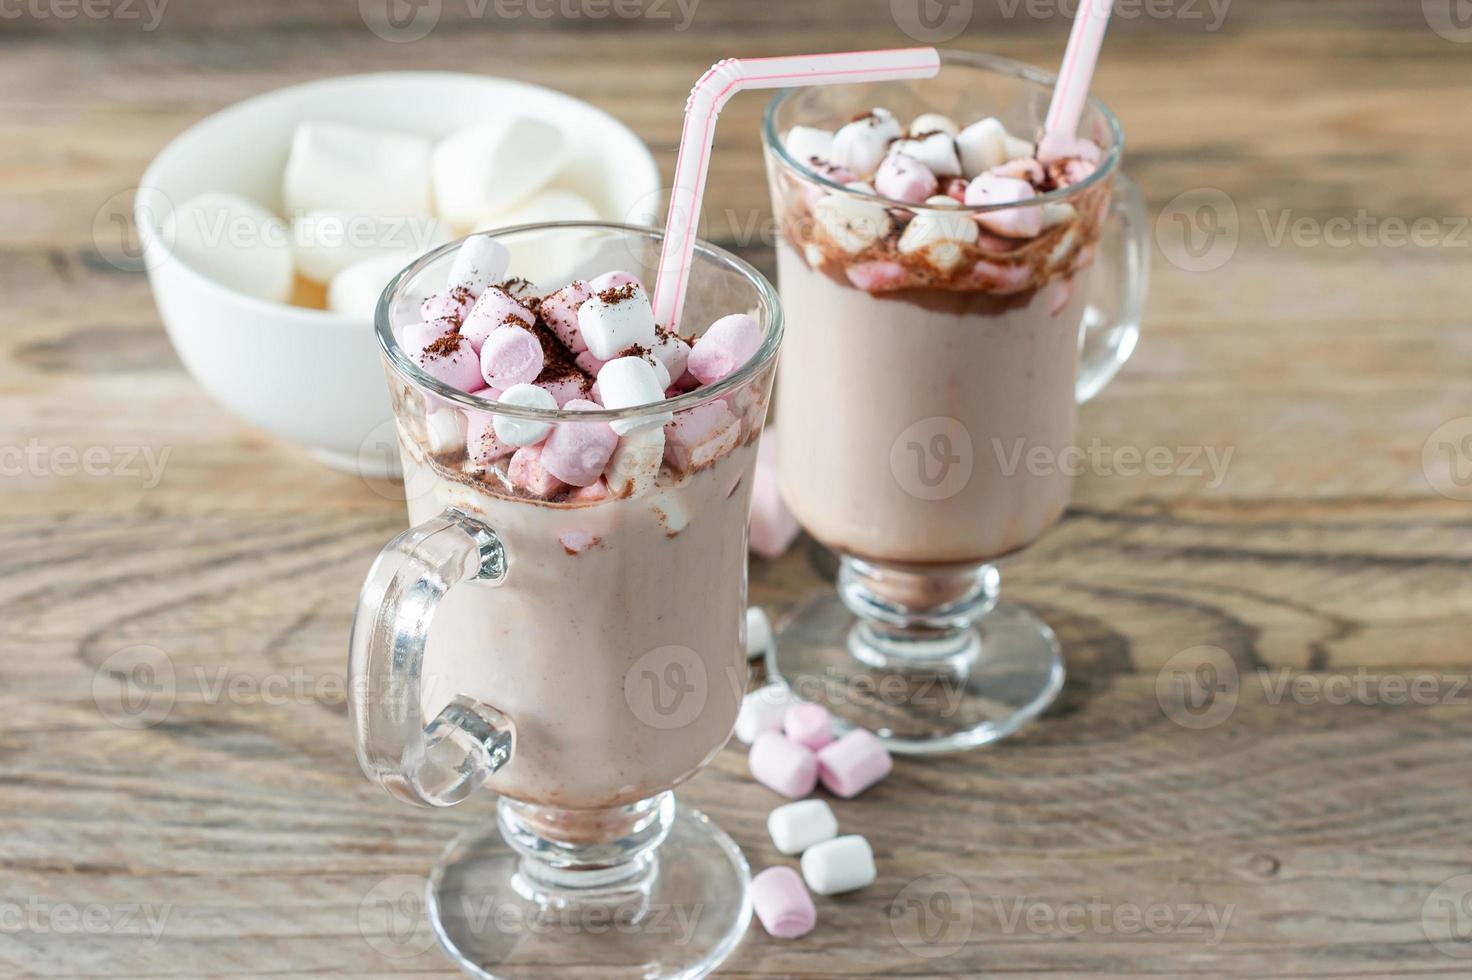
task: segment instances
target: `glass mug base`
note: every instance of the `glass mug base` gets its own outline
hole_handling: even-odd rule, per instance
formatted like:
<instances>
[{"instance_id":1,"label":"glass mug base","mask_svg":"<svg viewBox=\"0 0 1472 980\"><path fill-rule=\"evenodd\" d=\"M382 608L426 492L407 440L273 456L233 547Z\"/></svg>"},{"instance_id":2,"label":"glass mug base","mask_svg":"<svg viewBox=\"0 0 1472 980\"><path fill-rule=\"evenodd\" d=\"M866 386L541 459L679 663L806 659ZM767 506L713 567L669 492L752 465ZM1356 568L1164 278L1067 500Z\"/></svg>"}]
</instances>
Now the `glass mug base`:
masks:
<instances>
[{"instance_id":1,"label":"glass mug base","mask_svg":"<svg viewBox=\"0 0 1472 980\"><path fill-rule=\"evenodd\" d=\"M577 969L607 980L705 977L729 956L744 935L751 917L750 869L735 842L697 810L677 807L667 792L610 817L632 816L627 852L622 860L577 865L576 847L539 838L538 827L562 821L570 811L552 811L554 818L538 822L538 809L501 800L498 826L468 830L446 847L427 882L428 917L445 951L471 976L500 980L561 977ZM600 853L612 855L617 841L600 844Z\"/></svg>"},{"instance_id":2,"label":"glass mug base","mask_svg":"<svg viewBox=\"0 0 1472 980\"><path fill-rule=\"evenodd\" d=\"M998 598L999 577L994 566L984 565L934 576L904 575L901 587L928 587L929 594L945 597L922 613L907 612L905 603L872 587L882 571L845 556L839 578L839 593L811 600L786 620L767 659L769 678L782 681L800 698L827 706L842 732L857 727L875 732L895 754L943 753L977 747L1009 736L1042 713L1060 693L1065 674L1061 650L1051 628L1023 608Z\"/></svg>"}]
</instances>

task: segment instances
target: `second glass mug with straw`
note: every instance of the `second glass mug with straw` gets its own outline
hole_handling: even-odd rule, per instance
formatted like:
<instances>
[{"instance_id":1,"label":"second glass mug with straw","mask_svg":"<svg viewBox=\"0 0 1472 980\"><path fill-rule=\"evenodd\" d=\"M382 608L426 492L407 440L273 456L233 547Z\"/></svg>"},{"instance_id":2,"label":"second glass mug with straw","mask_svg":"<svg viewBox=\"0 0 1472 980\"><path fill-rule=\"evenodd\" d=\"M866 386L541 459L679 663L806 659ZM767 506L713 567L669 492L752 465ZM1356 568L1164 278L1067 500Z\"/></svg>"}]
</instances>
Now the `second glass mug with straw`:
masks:
<instances>
[{"instance_id":1,"label":"second glass mug with straw","mask_svg":"<svg viewBox=\"0 0 1472 980\"><path fill-rule=\"evenodd\" d=\"M482 785L499 794L498 819L459 836L442 855L428 882L429 917L442 943L462 967L480 976L542 975L556 963L599 963L599 977L703 976L736 946L749 921L748 868L734 842L696 811L676 807L671 790L708 763L729 738L745 687L746 525L757 441L765 413L784 320L771 285L744 261L703 243L696 248L683 320L687 337L725 314L745 312L757 318L764 336L759 352L735 375L651 406L604 412L537 412L463 394L424 374L395 340L427 294L443 289L455 242L418 260L391 283L380 302L376 326L387 367L404 467L411 528L386 545L364 584L354 622L349 675L355 738L363 770L401 800L438 807L458 803ZM599 419L631 426L609 466L655 467L600 500L533 499L502 486L499 463L477 464L473 443L496 416L558 424ZM622 269L652 284L661 234L620 225L560 223L496 231L511 253L510 275L531 276L539 296L570 281ZM665 413L708 412L718 399L739 418L739 437L713 461L662 466Z\"/></svg>"},{"instance_id":2,"label":"second glass mug with straw","mask_svg":"<svg viewBox=\"0 0 1472 980\"><path fill-rule=\"evenodd\" d=\"M784 626L768 669L804 698L828 704L842 724L870 728L898 752L922 753L972 747L1004 737L1043 711L1063 686L1062 651L1048 626L1018 606L1000 600L996 561L1029 545L1061 517L1070 493L1068 448L1073 442L1076 407L1104 387L1132 352L1138 337L1148 270L1147 220L1137 188L1120 173L1122 133L1116 117L1096 99L1086 105L1078 132L1099 144L1103 157L1091 175L1020 205L1042 211L1044 231L1028 242L983 235L960 269L943 287L911 286L891 291L875 277L907 274L882 234L877 246L848 254L823 232L815 214L826 195L843 195L893 236L924 209L833 182L787 152L781 139L793 125L833 130L873 107L888 108L903 125L922 113L940 113L961 125L996 116L1012 134L1035 139L1047 111L1055 77L1015 61L964 52L942 52L942 69L934 79L783 91L768 104L763 134L778 234L778 284L790 326L776 401L779 471L783 494L805 530L840 556L837 592L797 611ZM991 208L956 206L947 212L972 217Z\"/></svg>"}]
</instances>

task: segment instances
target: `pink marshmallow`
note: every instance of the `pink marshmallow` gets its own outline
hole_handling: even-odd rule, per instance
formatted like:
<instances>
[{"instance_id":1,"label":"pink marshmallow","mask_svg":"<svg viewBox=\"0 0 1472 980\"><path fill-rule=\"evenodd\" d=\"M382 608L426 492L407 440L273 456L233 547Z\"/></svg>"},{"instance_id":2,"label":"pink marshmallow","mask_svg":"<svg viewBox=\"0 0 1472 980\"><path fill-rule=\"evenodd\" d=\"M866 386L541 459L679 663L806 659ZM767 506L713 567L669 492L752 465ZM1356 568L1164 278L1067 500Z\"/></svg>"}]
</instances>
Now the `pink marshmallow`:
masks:
<instances>
[{"instance_id":1,"label":"pink marshmallow","mask_svg":"<svg viewBox=\"0 0 1472 980\"><path fill-rule=\"evenodd\" d=\"M400 346L406 354L412 357L422 352L425 347L447 334L455 331L458 326L457 321L447 318L438 318L423 322L405 325L400 332Z\"/></svg>"},{"instance_id":2,"label":"pink marshmallow","mask_svg":"<svg viewBox=\"0 0 1472 980\"><path fill-rule=\"evenodd\" d=\"M586 350L586 344L582 340L578 325L578 309L592 294L588 284L580 280L575 280L543 298L540 308L542 317L552 331L572 353L577 354Z\"/></svg>"},{"instance_id":3,"label":"pink marshmallow","mask_svg":"<svg viewBox=\"0 0 1472 980\"><path fill-rule=\"evenodd\" d=\"M1070 279L1056 278L1049 283L1045 291L1050 315L1056 315L1066 307L1071 297L1072 289Z\"/></svg>"},{"instance_id":4,"label":"pink marshmallow","mask_svg":"<svg viewBox=\"0 0 1472 980\"><path fill-rule=\"evenodd\" d=\"M980 259L973 267L970 278L980 288L986 289L999 295L1006 295L1018 292L1027 287L1031 281L1031 271L1026 264L999 264Z\"/></svg>"},{"instance_id":5,"label":"pink marshmallow","mask_svg":"<svg viewBox=\"0 0 1472 980\"><path fill-rule=\"evenodd\" d=\"M449 318L458 323L469 313L477 299L465 286L457 286L445 292L432 294L421 305L420 312L426 321L440 318Z\"/></svg>"},{"instance_id":6,"label":"pink marshmallow","mask_svg":"<svg viewBox=\"0 0 1472 980\"><path fill-rule=\"evenodd\" d=\"M873 186L880 195L890 199L919 204L935 194L938 187L937 178L923 163L902 153L892 153L884 159L874 177Z\"/></svg>"},{"instance_id":7,"label":"pink marshmallow","mask_svg":"<svg viewBox=\"0 0 1472 980\"><path fill-rule=\"evenodd\" d=\"M447 334L424 348L412 358L429 375L451 387L464 392L475 392L487 386L480 372L479 361L470 342L465 337Z\"/></svg>"},{"instance_id":8,"label":"pink marshmallow","mask_svg":"<svg viewBox=\"0 0 1472 980\"><path fill-rule=\"evenodd\" d=\"M513 297L510 293L498 286L491 286L484 291L466 316L461 326L461 335L468 337L478 353L490 333L509 322L531 328L535 322L534 314Z\"/></svg>"},{"instance_id":9,"label":"pink marshmallow","mask_svg":"<svg viewBox=\"0 0 1472 980\"><path fill-rule=\"evenodd\" d=\"M818 777L818 763L813 753L805 747L789 740L775 731L765 731L758 735L752 744L748 762L752 776L759 782L778 793L791 798L805 797L815 789Z\"/></svg>"},{"instance_id":10,"label":"pink marshmallow","mask_svg":"<svg viewBox=\"0 0 1472 980\"><path fill-rule=\"evenodd\" d=\"M714 322L701 337L696 340L689 355L688 371L704 384L712 384L734 373L756 353L762 343L762 331L755 318L748 314L738 313L723 317Z\"/></svg>"},{"instance_id":11,"label":"pink marshmallow","mask_svg":"<svg viewBox=\"0 0 1472 980\"><path fill-rule=\"evenodd\" d=\"M1074 158L1082 160L1090 164L1097 165L1102 158L1102 149L1091 140L1062 134L1044 134L1038 145L1037 158L1045 163Z\"/></svg>"},{"instance_id":12,"label":"pink marshmallow","mask_svg":"<svg viewBox=\"0 0 1472 980\"><path fill-rule=\"evenodd\" d=\"M565 489L565 485L546 470L542 462L542 447L538 445L520 447L512 455L507 474L513 485L533 495L541 497L549 497Z\"/></svg>"},{"instance_id":13,"label":"pink marshmallow","mask_svg":"<svg viewBox=\"0 0 1472 980\"><path fill-rule=\"evenodd\" d=\"M584 487L596 484L618 443L618 437L607 422L595 421L563 421L555 425L551 434L543 444L540 460L545 470L558 480L573 486ZM567 401L564 409L571 411L599 410L601 405L581 399Z\"/></svg>"},{"instance_id":14,"label":"pink marshmallow","mask_svg":"<svg viewBox=\"0 0 1472 980\"><path fill-rule=\"evenodd\" d=\"M601 539L585 529L570 529L559 533L559 541L567 553L573 555L579 554L601 543Z\"/></svg>"},{"instance_id":15,"label":"pink marshmallow","mask_svg":"<svg viewBox=\"0 0 1472 980\"><path fill-rule=\"evenodd\" d=\"M784 554L800 534L800 528L797 521L785 504L779 489L776 459L776 433L769 427L763 434L759 445L758 458L753 479L753 487L749 521L749 548L761 557L773 560Z\"/></svg>"},{"instance_id":16,"label":"pink marshmallow","mask_svg":"<svg viewBox=\"0 0 1472 980\"><path fill-rule=\"evenodd\" d=\"M665 426L665 460L677 471L694 472L712 463L732 450L740 439L740 422L722 399L713 401L676 414L674 420Z\"/></svg>"},{"instance_id":17,"label":"pink marshmallow","mask_svg":"<svg viewBox=\"0 0 1472 980\"><path fill-rule=\"evenodd\" d=\"M820 778L829 791L845 799L853 798L888 775L893 767L892 759L879 738L865 729L854 729L837 741L822 748L817 754Z\"/></svg>"},{"instance_id":18,"label":"pink marshmallow","mask_svg":"<svg viewBox=\"0 0 1472 980\"><path fill-rule=\"evenodd\" d=\"M598 276L588 282L588 290L590 294L595 295L609 289L614 289L627 284L634 284L643 289L643 285L639 279L630 273L622 271L612 271Z\"/></svg>"},{"instance_id":19,"label":"pink marshmallow","mask_svg":"<svg viewBox=\"0 0 1472 980\"><path fill-rule=\"evenodd\" d=\"M830 712L824 706L808 703L802 703L789 707L783 717L783 730L788 739L816 752L833 741L832 720Z\"/></svg>"},{"instance_id":20,"label":"pink marshmallow","mask_svg":"<svg viewBox=\"0 0 1472 980\"><path fill-rule=\"evenodd\" d=\"M601 479L585 487L578 487L570 493L568 499L579 502L595 502L607 499L610 494L606 480Z\"/></svg>"},{"instance_id":21,"label":"pink marshmallow","mask_svg":"<svg viewBox=\"0 0 1472 980\"><path fill-rule=\"evenodd\" d=\"M964 204L965 192L969 182L964 177L951 177L942 183L939 189L940 193Z\"/></svg>"},{"instance_id":22,"label":"pink marshmallow","mask_svg":"<svg viewBox=\"0 0 1472 980\"><path fill-rule=\"evenodd\" d=\"M834 183L842 185L857 181L858 177L848 169L825 161L813 160L808 163L808 168L820 176ZM803 195L810 207L814 205L828 194L828 189L815 183L803 182L802 187Z\"/></svg>"},{"instance_id":23,"label":"pink marshmallow","mask_svg":"<svg viewBox=\"0 0 1472 980\"><path fill-rule=\"evenodd\" d=\"M870 293L878 293L900 289L909 284L909 277L904 267L897 262L886 260L875 260L849 266L846 270L847 277L853 285Z\"/></svg>"},{"instance_id":24,"label":"pink marshmallow","mask_svg":"<svg viewBox=\"0 0 1472 980\"><path fill-rule=\"evenodd\" d=\"M562 409L570 400L581 399L586 399L588 395L588 387L582 377L575 375L569 375L548 381L536 382L537 386L542 388L552 393L558 407Z\"/></svg>"},{"instance_id":25,"label":"pink marshmallow","mask_svg":"<svg viewBox=\"0 0 1472 980\"><path fill-rule=\"evenodd\" d=\"M541 343L531 331L517 327L504 327L495 330L484 340L480 352L481 373L489 386L504 389L516 384L534 382L544 368L544 356Z\"/></svg>"},{"instance_id":26,"label":"pink marshmallow","mask_svg":"<svg viewBox=\"0 0 1472 980\"><path fill-rule=\"evenodd\" d=\"M1031 184L1019 179L984 173L971 180L966 193L966 205L980 206L1027 201L1037 196ZM1013 238L1031 238L1041 233L1043 225L1043 209L1037 206L1026 206L976 214L976 219L984 227L1002 236Z\"/></svg>"},{"instance_id":27,"label":"pink marshmallow","mask_svg":"<svg viewBox=\"0 0 1472 980\"><path fill-rule=\"evenodd\" d=\"M1029 157L1019 157L1001 164L989 169L984 173L989 175L1026 181L1033 186L1042 183L1046 177L1046 172L1044 168L1036 159Z\"/></svg>"},{"instance_id":28,"label":"pink marshmallow","mask_svg":"<svg viewBox=\"0 0 1472 980\"><path fill-rule=\"evenodd\" d=\"M1058 183L1064 186L1070 186L1081 182L1093 173L1098 164L1075 158L1050 164L1050 172L1054 173Z\"/></svg>"},{"instance_id":29,"label":"pink marshmallow","mask_svg":"<svg viewBox=\"0 0 1472 980\"><path fill-rule=\"evenodd\" d=\"M493 427L493 417L490 413L472 412L469 416L467 428L466 446L467 458L474 467L484 469L497 460L511 455L516 451L516 447L501 442L495 435Z\"/></svg>"},{"instance_id":30,"label":"pink marshmallow","mask_svg":"<svg viewBox=\"0 0 1472 980\"><path fill-rule=\"evenodd\" d=\"M765 930L774 937L788 939L801 937L813 929L817 919L815 905L800 874L793 868L786 866L773 866L762 871L751 880L750 893L755 913Z\"/></svg>"},{"instance_id":31,"label":"pink marshmallow","mask_svg":"<svg viewBox=\"0 0 1472 980\"><path fill-rule=\"evenodd\" d=\"M596 358L586 350L582 350L574 359L577 366L587 374L596 378L598 374L607 361Z\"/></svg>"}]
</instances>

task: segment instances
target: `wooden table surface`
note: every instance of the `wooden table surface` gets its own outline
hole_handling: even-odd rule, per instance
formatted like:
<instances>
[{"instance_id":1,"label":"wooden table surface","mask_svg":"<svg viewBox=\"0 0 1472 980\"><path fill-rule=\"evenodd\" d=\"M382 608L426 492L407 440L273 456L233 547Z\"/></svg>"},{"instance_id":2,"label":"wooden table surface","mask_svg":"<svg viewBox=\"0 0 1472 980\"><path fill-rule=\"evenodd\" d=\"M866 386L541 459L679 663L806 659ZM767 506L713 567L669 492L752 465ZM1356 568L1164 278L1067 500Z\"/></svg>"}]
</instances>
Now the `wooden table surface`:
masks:
<instances>
[{"instance_id":1,"label":"wooden table surface","mask_svg":"<svg viewBox=\"0 0 1472 980\"><path fill-rule=\"evenodd\" d=\"M1128 164L1158 222L1145 340L1115 384L1081 412L1080 444L1103 447L1060 526L1004 568L1004 587L1056 627L1070 671L1060 702L1039 722L992 750L900 764L887 782L838 813L876 845L881 879L867 891L825 903L819 930L795 943L751 933L721 973L733 977L1182 974L1327 976L1472 973L1472 684L1472 383L1472 181L1472 37L1452 0L1121 1L1096 86L1129 129ZM607 108L636 128L670 174L684 91L719 56L906 44L925 29L913 0L658 0L619 7L643 16L596 18L596 0L527 5L425 0L440 21L415 43L388 42L363 26L379 0L255 0L251 3L29 0L0 5L0 391L0 974L50 976L453 975L439 951L377 933L363 910L375 894L426 872L444 841L493 812L484 799L447 812L414 812L365 782L353 757L341 686L350 609L369 560L406 519L390 488L330 471L228 416L189 379L167 343L144 278L106 260L121 244L112 225L152 153L189 123L245 96L315 77L374 69L447 68L498 73L555 86ZM723 115L709 192L710 235L771 269L770 245L750 229L767 211L754 96L736 100ZM970 19L951 44L1052 65L1069 26L1053 0L961 0L931 11ZM681 792L735 835L756 868L778 860L763 828L773 798L751 785L734 747ZM112 724L104 664L138 645L165 653L178 686L168 717L139 731ZM778 612L826 587L823 556L804 543L778 563L754 562L753 598ZM954 913L943 942L925 943L890 906L919 890L947 892ZM1155 448L1170 465L1146 473L1131 454Z\"/></svg>"}]
</instances>

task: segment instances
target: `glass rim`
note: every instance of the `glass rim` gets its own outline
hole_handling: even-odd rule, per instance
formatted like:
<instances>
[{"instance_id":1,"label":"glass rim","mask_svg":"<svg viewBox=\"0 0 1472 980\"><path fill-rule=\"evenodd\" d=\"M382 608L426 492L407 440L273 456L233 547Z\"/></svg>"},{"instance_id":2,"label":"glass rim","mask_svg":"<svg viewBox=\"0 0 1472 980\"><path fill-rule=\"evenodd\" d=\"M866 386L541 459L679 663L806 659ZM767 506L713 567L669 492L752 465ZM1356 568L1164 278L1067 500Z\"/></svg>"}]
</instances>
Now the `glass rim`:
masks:
<instances>
[{"instance_id":1,"label":"glass rim","mask_svg":"<svg viewBox=\"0 0 1472 980\"><path fill-rule=\"evenodd\" d=\"M425 253L396 274L381 293L375 309L375 334L386 361L405 381L444 400L473 411L535 421L608 421L634 419L669 412L677 412L703 405L745 384L776 357L785 328L784 312L774 287L753 265L730 252L698 238L695 243L695 256L711 259L733 269L754 286L759 305L770 313L761 345L749 361L731 375L719 381L655 403L619 409L578 410L546 409L505 404L455 389L428 374L407 356L395 337L389 319L390 298L397 295L405 283L460 246L469 236L463 236ZM625 232L659 244L664 234L661 229L613 222L557 221L510 226L485 233L495 238L548 229L576 229Z\"/></svg>"},{"instance_id":2,"label":"glass rim","mask_svg":"<svg viewBox=\"0 0 1472 980\"><path fill-rule=\"evenodd\" d=\"M799 86L781 90L769 101L763 115L762 132L764 146L795 176L818 185L829 192L911 211L933 211L976 214L1065 202L1103 181L1119 168L1125 142L1122 126L1112 110L1094 95L1089 96L1087 102L1106 121L1113 143L1093 172L1082 181L1041 194L1022 202L1007 202L983 205L968 205L957 201L954 206L930 206L901 201L872 192L858 190L826 178L791 156L776 131L776 114L792 96L816 86ZM942 66L962 66L1008 76L1051 89L1057 82L1056 74L1016 60L994 55L955 49L939 49Z\"/></svg>"}]
</instances>

